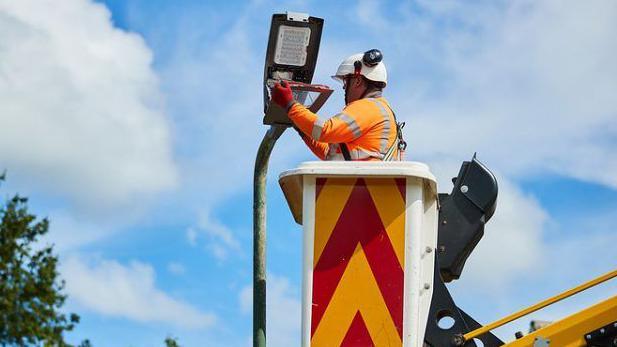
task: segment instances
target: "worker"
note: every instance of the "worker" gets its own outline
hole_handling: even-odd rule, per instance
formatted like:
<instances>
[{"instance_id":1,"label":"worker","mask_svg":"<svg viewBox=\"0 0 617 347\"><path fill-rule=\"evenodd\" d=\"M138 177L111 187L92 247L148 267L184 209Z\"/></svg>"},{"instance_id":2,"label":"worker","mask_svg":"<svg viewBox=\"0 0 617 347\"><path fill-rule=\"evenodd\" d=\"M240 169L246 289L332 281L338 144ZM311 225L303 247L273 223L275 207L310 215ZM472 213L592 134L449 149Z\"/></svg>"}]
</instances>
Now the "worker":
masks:
<instances>
[{"instance_id":1,"label":"worker","mask_svg":"<svg viewBox=\"0 0 617 347\"><path fill-rule=\"evenodd\" d=\"M326 120L320 117L293 99L293 95L289 83L283 82L275 84L272 93L272 100L287 111L288 116L309 148L322 160L381 160L386 161L401 160L406 146L401 131L404 123L397 123L395 115L386 99L381 94L387 83L387 73L380 50L372 49L364 53L355 54L344 60L339 66L333 78L342 83L345 94L345 106L342 112Z\"/></svg>"}]
</instances>

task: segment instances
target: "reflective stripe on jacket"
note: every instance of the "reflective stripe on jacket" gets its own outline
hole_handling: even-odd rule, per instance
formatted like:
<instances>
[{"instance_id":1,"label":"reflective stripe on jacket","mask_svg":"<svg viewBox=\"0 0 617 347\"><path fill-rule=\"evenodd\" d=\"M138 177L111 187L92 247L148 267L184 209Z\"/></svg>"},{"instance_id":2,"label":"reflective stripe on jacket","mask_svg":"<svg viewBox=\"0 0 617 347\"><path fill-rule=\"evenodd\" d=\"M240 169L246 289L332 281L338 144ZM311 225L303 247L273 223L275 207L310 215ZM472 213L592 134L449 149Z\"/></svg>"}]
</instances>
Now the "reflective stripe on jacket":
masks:
<instances>
[{"instance_id":1,"label":"reflective stripe on jacket","mask_svg":"<svg viewBox=\"0 0 617 347\"><path fill-rule=\"evenodd\" d=\"M323 160L344 160L339 143L346 143L352 160L382 160L397 138L395 121L394 116L385 98L381 97L359 99L349 104L338 114L327 120L322 119L299 103L295 103L289 110L288 116L305 135L303 139L313 153ZM398 158L398 150L394 158Z\"/></svg>"}]
</instances>

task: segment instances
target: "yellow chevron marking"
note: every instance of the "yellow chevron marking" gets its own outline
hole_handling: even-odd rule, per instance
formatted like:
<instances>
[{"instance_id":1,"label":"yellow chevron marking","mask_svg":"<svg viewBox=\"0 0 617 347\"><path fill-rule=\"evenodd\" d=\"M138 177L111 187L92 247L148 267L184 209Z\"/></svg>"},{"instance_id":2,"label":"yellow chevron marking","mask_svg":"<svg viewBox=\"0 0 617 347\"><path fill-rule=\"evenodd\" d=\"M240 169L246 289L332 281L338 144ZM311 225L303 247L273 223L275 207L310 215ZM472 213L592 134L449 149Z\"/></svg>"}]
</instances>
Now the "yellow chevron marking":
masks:
<instances>
[{"instance_id":1,"label":"yellow chevron marking","mask_svg":"<svg viewBox=\"0 0 617 347\"><path fill-rule=\"evenodd\" d=\"M351 324L356 312L360 312L370 335L376 347L387 346L402 346L402 342L372 272L365 254L360 244L358 244L324 315L311 340L311 346L322 347L340 346Z\"/></svg>"},{"instance_id":2,"label":"yellow chevron marking","mask_svg":"<svg viewBox=\"0 0 617 347\"><path fill-rule=\"evenodd\" d=\"M393 247L400 265L404 270L405 246L405 203L394 179L382 178L384 179L366 179L366 185L375 204L380 217L388 235Z\"/></svg>"}]
</instances>

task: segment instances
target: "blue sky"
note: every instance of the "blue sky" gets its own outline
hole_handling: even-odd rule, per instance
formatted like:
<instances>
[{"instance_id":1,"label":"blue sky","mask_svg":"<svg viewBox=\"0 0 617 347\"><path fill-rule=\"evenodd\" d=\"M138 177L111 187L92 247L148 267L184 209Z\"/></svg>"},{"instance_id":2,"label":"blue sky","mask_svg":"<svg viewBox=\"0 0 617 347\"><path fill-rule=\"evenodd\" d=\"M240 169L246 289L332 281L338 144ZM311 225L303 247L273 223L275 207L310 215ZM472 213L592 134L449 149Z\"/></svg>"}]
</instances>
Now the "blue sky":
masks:
<instances>
[{"instance_id":1,"label":"blue sky","mask_svg":"<svg viewBox=\"0 0 617 347\"><path fill-rule=\"evenodd\" d=\"M616 6L615 2L502 1L369 1L346 2L257 0L248 2L112 0L0 1L0 165L9 172L2 194L20 193L29 196L33 211L52 220L48 242L53 242L62 259L61 273L67 281L67 309L81 314L82 321L68 339L75 342L88 337L95 346L157 346L169 335L177 337L183 346L249 346L251 337L251 186L254 157L263 132L261 82L270 15L288 10L303 12L326 19L314 82L333 85L337 90L322 111L323 116L335 114L343 105L342 92L329 77L343 57L372 48L382 49L390 76L386 95L400 118L407 122L408 158L428 163L439 180L439 191L447 192L461 162L476 153L497 174L500 184L499 205L482 241L470 259L461 280L451 286L456 302L474 317L485 323L617 267L617 156L617 77ZM269 340L272 346L298 345L300 313L301 230L292 219L276 180L279 173L313 157L293 131L282 136L271 158L268 193ZM617 283L606 284L581 297L531 316L538 319L555 319L617 292ZM508 340L516 330L526 330L530 317L498 331Z\"/></svg>"}]
</instances>

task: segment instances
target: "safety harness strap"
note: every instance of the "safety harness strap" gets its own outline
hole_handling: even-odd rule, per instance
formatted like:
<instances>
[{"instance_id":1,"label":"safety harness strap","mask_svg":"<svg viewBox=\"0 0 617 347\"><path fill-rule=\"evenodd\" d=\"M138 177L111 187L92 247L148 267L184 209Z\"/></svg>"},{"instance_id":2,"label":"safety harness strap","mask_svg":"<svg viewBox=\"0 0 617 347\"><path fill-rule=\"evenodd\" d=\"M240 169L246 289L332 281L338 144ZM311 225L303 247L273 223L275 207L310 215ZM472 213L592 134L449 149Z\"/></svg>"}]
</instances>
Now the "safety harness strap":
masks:
<instances>
[{"instance_id":1,"label":"safety harness strap","mask_svg":"<svg viewBox=\"0 0 617 347\"><path fill-rule=\"evenodd\" d=\"M401 153L405 151L407 144L403 139L402 130L406 122L398 122L395 113L390 106L386 102L382 102L376 99L371 98L373 102L377 103L379 105L385 105L389 109L393 116L396 129L396 137L393 143L384 155L381 161L390 161L394 160L394 154L398 148L399 154L399 160L403 159Z\"/></svg>"},{"instance_id":2,"label":"safety harness strap","mask_svg":"<svg viewBox=\"0 0 617 347\"><path fill-rule=\"evenodd\" d=\"M345 143L341 143L339 144L341 151L341 152L346 162L347 161L351 161L351 156L348 148L346 144Z\"/></svg>"}]
</instances>

